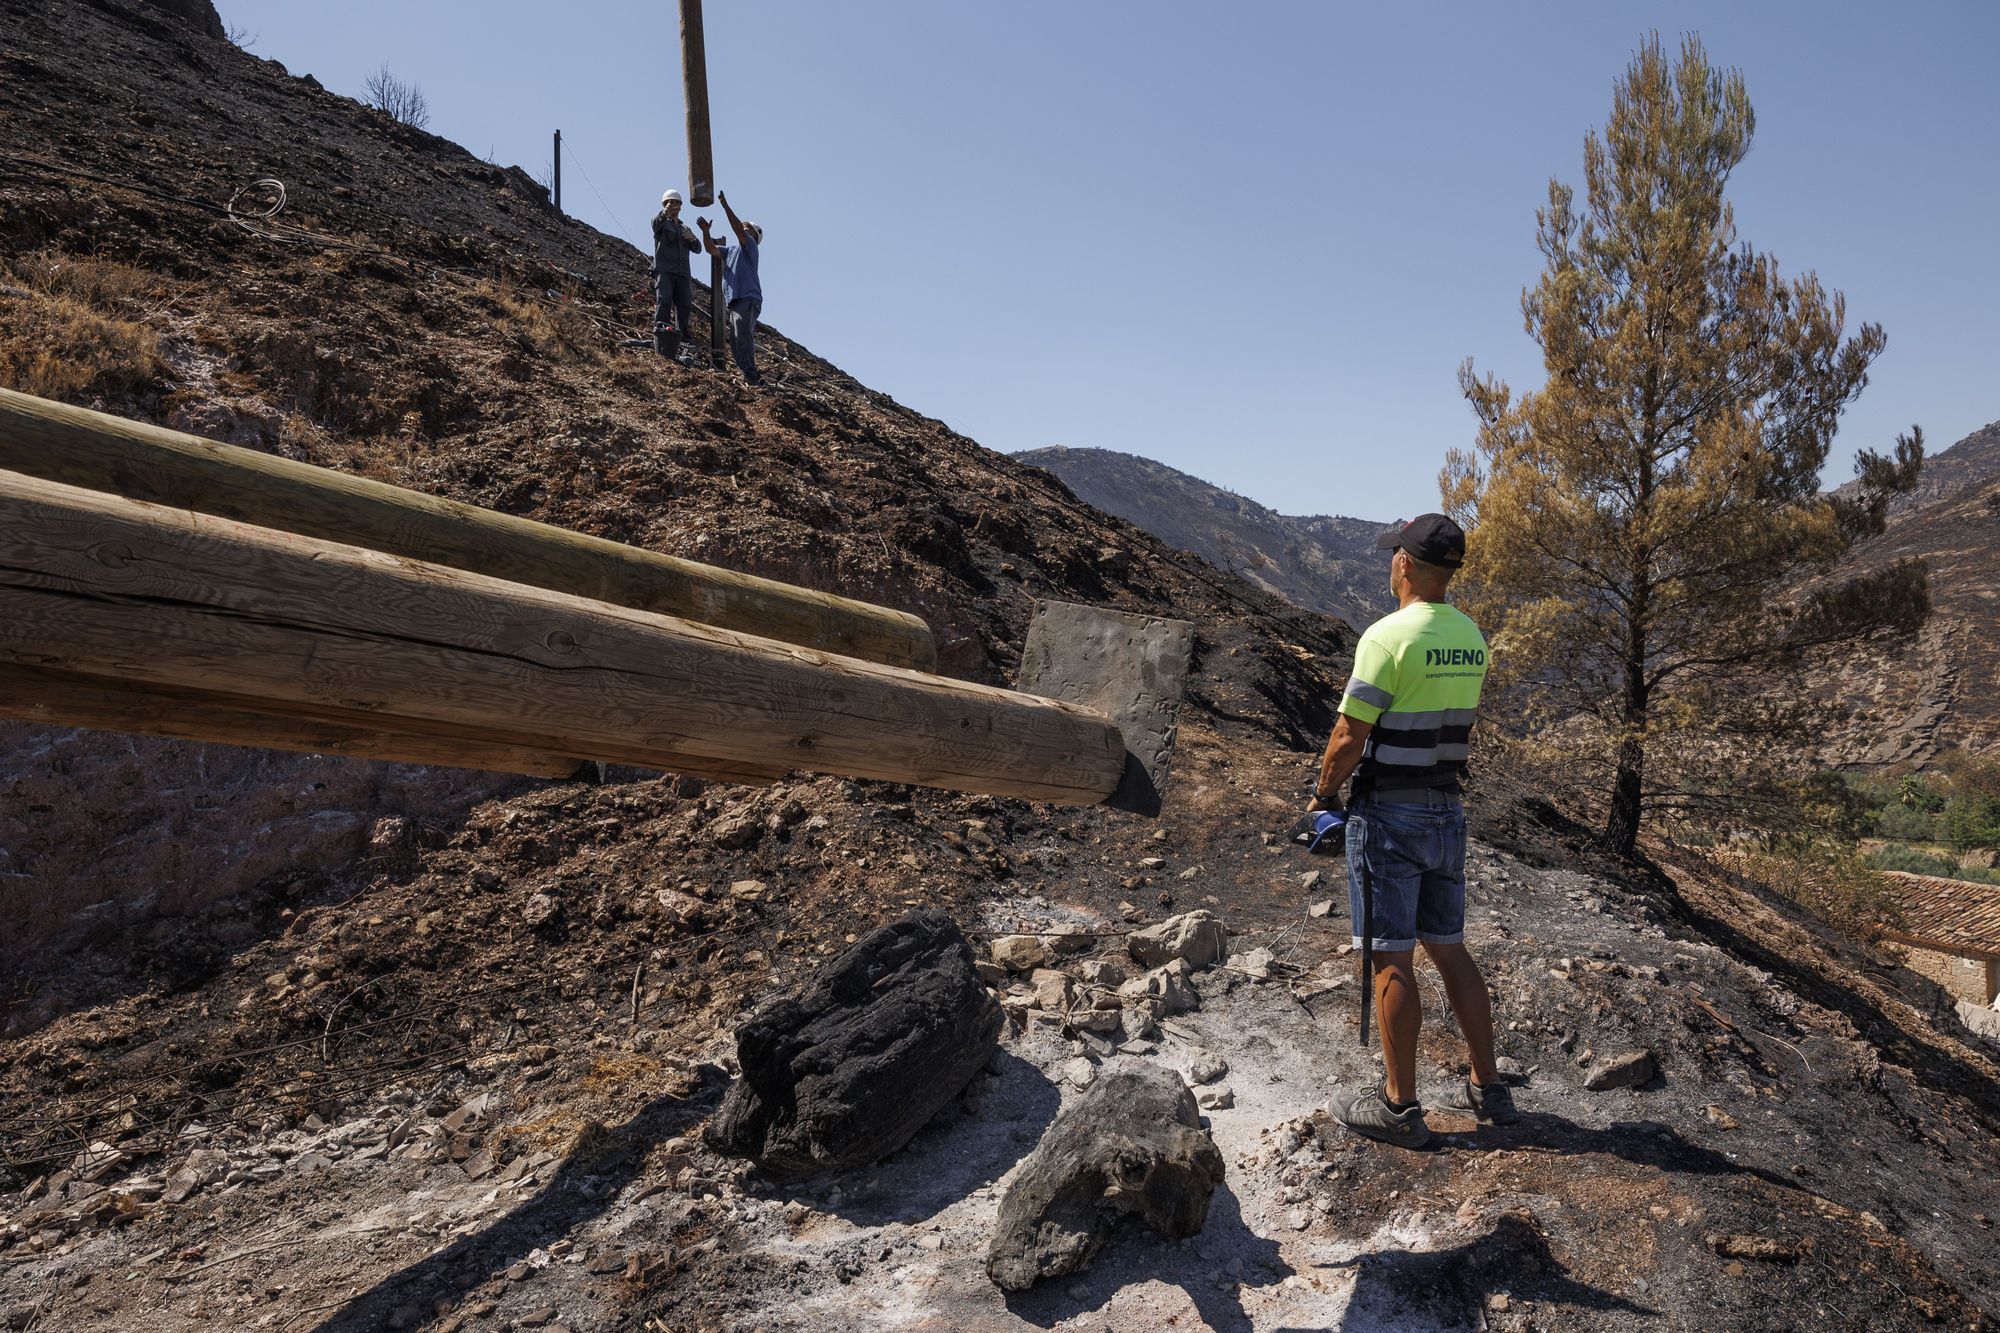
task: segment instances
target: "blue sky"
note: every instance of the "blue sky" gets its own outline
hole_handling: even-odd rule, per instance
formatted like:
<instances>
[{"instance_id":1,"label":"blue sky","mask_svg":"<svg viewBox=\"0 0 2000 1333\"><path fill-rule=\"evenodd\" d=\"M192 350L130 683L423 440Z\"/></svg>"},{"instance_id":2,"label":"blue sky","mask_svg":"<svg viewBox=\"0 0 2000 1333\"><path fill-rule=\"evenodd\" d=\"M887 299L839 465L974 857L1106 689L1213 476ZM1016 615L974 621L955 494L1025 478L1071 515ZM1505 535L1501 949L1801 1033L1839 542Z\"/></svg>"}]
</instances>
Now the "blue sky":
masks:
<instances>
[{"instance_id":1,"label":"blue sky","mask_svg":"<svg viewBox=\"0 0 2000 1333\"><path fill-rule=\"evenodd\" d=\"M1828 481L1847 479L1852 454L1920 421L1938 450L2000 415L2000 173L1993 168L2000 121L2000 3L1376 4L1051 0L709 0L705 7L717 177L744 215L765 224L765 318L864 381L998 450L1090 445L1149 455L1285 511L1389 518L1433 507L1442 454L1473 433L1453 375L1466 355L1523 387L1540 381L1539 353L1520 328L1519 293L1539 272L1532 219L1552 174L1580 184L1583 134L1607 115L1612 84L1645 31L1701 33L1714 60L1743 69L1758 116L1757 143L1732 190L1742 237L1847 294L1849 319L1884 323L1890 345L1843 427ZM434 130L500 162L542 169L554 127L564 131L566 210L638 243L661 190L686 176L676 6L669 0L589 0L561 7L515 0L216 1L226 21L255 36L254 51L350 95L383 62L428 93Z\"/></svg>"}]
</instances>

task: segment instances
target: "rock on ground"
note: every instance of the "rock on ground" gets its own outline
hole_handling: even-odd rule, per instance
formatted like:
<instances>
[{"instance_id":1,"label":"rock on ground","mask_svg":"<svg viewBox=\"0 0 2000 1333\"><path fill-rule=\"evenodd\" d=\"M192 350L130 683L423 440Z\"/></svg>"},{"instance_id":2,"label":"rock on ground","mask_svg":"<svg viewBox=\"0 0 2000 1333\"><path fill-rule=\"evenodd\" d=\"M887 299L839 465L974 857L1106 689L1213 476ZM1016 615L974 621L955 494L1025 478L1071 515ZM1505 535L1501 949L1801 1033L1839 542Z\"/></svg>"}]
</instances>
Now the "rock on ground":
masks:
<instances>
[{"instance_id":1,"label":"rock on ground","mask_svg":"<svg viewBox=\"0 0 2000 1333\"><path fill-rule=\"evenodd\" d=\"M1647 1050L1632 1050L1603 1059L1593 1066L1585 1080L1586 1090L1603 1091L1624 1088L1637 1088L1650 1081L1656 1072L1655 1057Z\"/></svg>"},{"instance_id":2,"label":"rock on ground","mask_svg":"<svg viewBox=\"0 0 2000 1333\"><path fill-rule=\"evenodd\" d=\"M1047 965L1051 952L1040 939L1033 936L1013 935L997 938L991 942L990 951L993 962L1010 972L1028 972Z\"/></svg>"},{"instance_id":3,"label":"rock on ground","mask_svg":"<svg viewBox=\"0 0 2000 1333\"><path fill-rule=\"evenodd\" d=\"M1135 932L1128 940L1128 949L1135 961L1148 968L1158 968L1180 958L1197 970L1213 966L1228 956L1227 928L1214 914L1202 908L1169 918L1159 924Z\"/></svg>"},{"instance_id":4,"label":"rock on ground","mask_svg":"<svg viewBox=\"0 0 2000 1333\"><path fill-rule=\"evenodd\" d=\"M767 1004L737 1031L741 1071L707 1132L719 1150L753 1159L774 1178L795 1178L867 1164L901 1147L939 1110L958 1096L996 1051L1003 1015L974 971L973 950L950 917L939 911L920 911L869 933L821 968L801 994Z\"/></svg>"},{"instance_id":5,"label":"rock on ground","mask_svg":"<svg viewBox=\"0 0 2000 1333\"><path fill-rule=\"evenodd\" d=\"M1002 1203L988 1254L988 1272L996 1284L1008 1290L1023 1290L1041 1279L1078 1272L1094 1260L1122 1215L1133 1215L1168 1239L1181 1239L1201 1231L1213 1193L1224 1177L1224 1160L1200 1120L1193 1096L1176 1073L1156 1066L1101 1074L1088 1093L1061 1114L1024 1164Z\"/></svg>"}]
</instances>

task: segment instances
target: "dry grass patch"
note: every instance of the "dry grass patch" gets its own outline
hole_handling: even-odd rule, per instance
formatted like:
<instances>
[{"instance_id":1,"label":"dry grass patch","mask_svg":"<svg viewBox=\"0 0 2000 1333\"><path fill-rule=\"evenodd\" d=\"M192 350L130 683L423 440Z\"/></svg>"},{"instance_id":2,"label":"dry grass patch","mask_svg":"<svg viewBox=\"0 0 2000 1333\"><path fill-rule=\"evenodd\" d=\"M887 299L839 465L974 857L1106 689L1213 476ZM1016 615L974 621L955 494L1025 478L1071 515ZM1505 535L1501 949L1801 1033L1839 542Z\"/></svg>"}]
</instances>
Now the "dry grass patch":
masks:
<instances>
[{"instance_id":1,"label":"dry grass patch","mask_svg":"<svg viewBox=\"0 0 2000 1333\"><path fill-rule=\"evenodd\" d=\"M43 253L15 258L0 270L0 384L24 393L68 402L156 391L163 386L166 368L157 337L148 324L163 290L156 277L124 265Z\"/></svg>"},{"instance_id":2,"label":"dry grass patch","mask_svg":"<svg viewBox=\"0 0 2000 1333\"><path fill-rule=\"evenodd\" d=\"M601 365L607 361L607 335L584 311L553 298L512 286L485 282L474 285L473 300L497 331L513 340L518 351L533 353L551 361Z\"/></svg>"}]
</instances>

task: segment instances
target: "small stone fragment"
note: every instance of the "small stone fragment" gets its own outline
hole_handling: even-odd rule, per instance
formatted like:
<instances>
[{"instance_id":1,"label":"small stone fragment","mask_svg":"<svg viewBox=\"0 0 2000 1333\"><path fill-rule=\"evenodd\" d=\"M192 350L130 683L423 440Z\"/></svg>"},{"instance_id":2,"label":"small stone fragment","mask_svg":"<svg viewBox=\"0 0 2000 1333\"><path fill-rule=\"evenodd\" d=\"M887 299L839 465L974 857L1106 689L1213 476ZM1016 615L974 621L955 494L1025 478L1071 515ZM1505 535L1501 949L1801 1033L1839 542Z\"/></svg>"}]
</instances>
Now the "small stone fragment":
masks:
<instances>
[{"instance_id":1,"label":"small stone fragment","mask_svg":"<svg viewBox=\"0 0 2000 1333\"><path fill-rule=\"evenodd\" d=\"M1040 968L1030 973L1028 980L1033 989L1036 1007L1054 1013L1066 1012L1071 1006L1074 998L1073 983L1066 973L1054 969Z\"/></svg>"},{"instance_id":2,"label":"small stone fragment","mask_svg":"<svg viewBox=\"0 0 2000 1333\"><path fill-rule=\"evenodd\" d=\"M759 841L766 831L761 811L753 805L726 815L715 823L709 831L710 840L718 847L731 850L744 849Z\"/></svg>"},{"instance_id":3,"label":"small stone fragment","mask_svg":"<svg viewBox=\"0 0 2000 1333\"><path fill-rule=\"evenodd\" d=\"M1129 1004L1120 1012L1120 1028L1126 1043L1144 1043L1149 1045L1158 1035L1159 1006L1157 1000L1143 999Z\"/></svg>"},{"instance_id":4,"label":"small stone fragment","mask_svg":"<svg viewBox=\"0 0 2000 1333\"><path fill-rule=\"evenodd\" d=\"M1206 909L1196 909L1135 932L1128 940L1128 950L1134 960L1149 968L1158 968L1178 959L1197 971L1225 960L1228 954L1227 931L1222 922Z\"/></svg>"},{"instance_id":5,"label":"small stone fragment","mask_svg":"<svg viewBox=\"0 0 2000 1333\"><path fill-rule=\"evenodd\" d=\"M1276 959L1268 948L1259 947L1240 956L1233 966L1258 981L1269 980Z\"/></svg>"},{"instance_id":6,"label":"small stone fragment","mask_svg":"<svg viewBox=\"0 0 2000 1333\"><path fill-rule=\"evenodd\" d=\"M989 953L994 963L1013 973L1028 972L1047 965L1050 957L1048 947L1038 937L1021 935L997 937L989 946Z\"/></svg>"},{"instance_id":7,"label":"small stone fragment","mask_svg":"<svg viewBox=\"0 0 2000 1333\"><path fill-rule=\"evenodd\" d=\"M1227 1061L1220 1056L1206 1051L1195 1053L1190 1065L1188 1076L1191 1083L1198 1085L1215 1083L1228 1074L1229 1068Z\"/></svg>"},{"instance_id":8,"label":"small stone fragment","mask_svg":"<svg viewBox=\"0 0 2000 1333\"><path fill-rule=\"evenodd\" d=\"M1080 964L1078 974L1085 983L1115 988L1123 984L1127 977L1127 971L1122 965L1110 960L1090 959Z\"/></svg>"},{"instance_id":9,"label":"small stone fragment","mask_svg":"<svg viewBox=\"0 0 2000 1333\"><path fill-rule=\"evenodd\" d=\"M1586 1076L1584 1085L1587 1090L1598 1091L1640 1087L1654 1077L1656 1070L1655 1058L1650 1051L1638 1049L1607 1057L1597 1062Z\"/></svg>"},{"instance_id":10,"label":"small stone fragment","mask_svg":"<svg viewBox=\"0 0 2000 1333\"><path fill-rule=\"evenodd\" d=\"M1196 1100L1199 1107L1205 1110L1220 1110L1233 1108L1234 1102L1233 1091L1225 1087L1203 1087L1196 1092Z\"/></svg>"},{"instance_id":11,"label":"small stone fragment","mask_svg":"<svg viewBox=\"0 0 2000 1333\"><path fill-rule=\"evenodd\" d=\"M1199 1008L1199 997L1189 982L1190 966L1184 959L1175 958L1168 964L1124 983L1120 988L1120 995L1128 1000L1157 1000L1162 1014L1173 1015Z\"/></svg>"},{"instance_id":12,"label":"small stone fragment","mask_svg":"<svg viewBox=\"0 0 2000 1333\"><path fill-rule=\"evenodd\" d=\"M1070 955L1089 951L1096 946L1096 937L1081 926L1073 924L1063 924L1054 927L1047 939L1048 946L1058 955Z\"/></svg>"}]
</instances>

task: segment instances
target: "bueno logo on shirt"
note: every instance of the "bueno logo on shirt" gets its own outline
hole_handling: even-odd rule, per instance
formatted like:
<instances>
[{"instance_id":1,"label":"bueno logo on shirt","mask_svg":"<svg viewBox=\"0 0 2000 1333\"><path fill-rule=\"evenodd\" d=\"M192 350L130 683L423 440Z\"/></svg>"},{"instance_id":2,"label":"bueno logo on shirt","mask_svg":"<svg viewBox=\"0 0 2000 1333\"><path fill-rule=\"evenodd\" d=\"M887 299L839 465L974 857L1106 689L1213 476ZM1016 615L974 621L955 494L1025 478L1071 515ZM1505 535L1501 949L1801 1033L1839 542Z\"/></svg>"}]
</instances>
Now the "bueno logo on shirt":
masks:
<instances>
[{"instance_id":1,"label":"bueno logo on shirt","mask_svg":"<svg viewBox=\"0 0 2000 1333\"><path fill-rule=\"evenodd\" d=\"M1425 651L1425 666L1484 666L1486 662L1486 652L1482 649L1470 649L1454 648L1450 649L1430 648Z\"/></svg>"}]
</instances>

